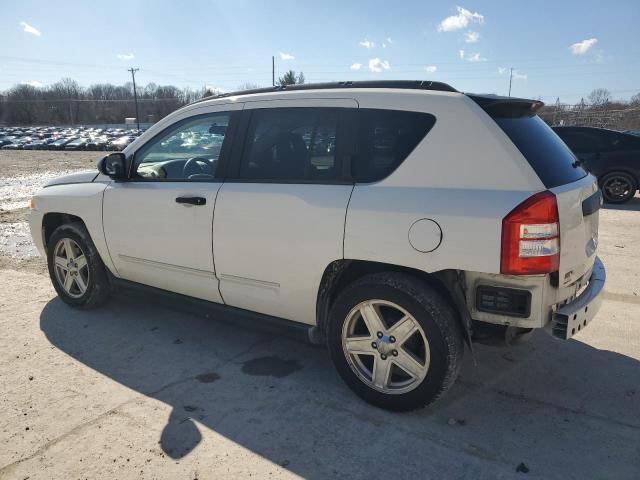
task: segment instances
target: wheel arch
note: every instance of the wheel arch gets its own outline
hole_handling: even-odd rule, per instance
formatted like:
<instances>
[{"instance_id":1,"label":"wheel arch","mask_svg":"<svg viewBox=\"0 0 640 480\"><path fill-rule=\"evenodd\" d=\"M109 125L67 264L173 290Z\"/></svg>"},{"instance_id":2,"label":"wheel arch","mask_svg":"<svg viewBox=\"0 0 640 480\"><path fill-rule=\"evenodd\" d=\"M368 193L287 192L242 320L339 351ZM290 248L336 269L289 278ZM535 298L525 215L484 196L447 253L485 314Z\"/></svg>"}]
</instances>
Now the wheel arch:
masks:
<instances>
[{"instance_id":1,"label":"wheel arch","mask_svg":"<svg viewBox=\"0 0 640 480\"><path fill-rule=\"evenodd\" d=\"M85 222L78 216L66 213L56 212L49 212L44 215L42 221L42 237L45 250L47 250L50 238L55 229L64 224L73 223L81 223L86 228Z\"/></svg>"},{"instance_id":2,"label":"wheel arch","mask_svg":"<svg viewBox=\"0 0 640 480\"><path fill-rule=\"evenodd\" d=\"M325 338L326 327L329 311L338 294L348 285L358 279L370 274L384 272L397 272L411 275L427 283L438 291L452 306L457 314L457 317L468 344L470 344L470 319L462 286L464 279L462 272L455 270L446 270L430 273L418 269L392 264L361 260L342 259L333 261L325 269L318 290L316 308L316 331L312 338L316 342L323 342Z\"/></svg>"}]
</instances>

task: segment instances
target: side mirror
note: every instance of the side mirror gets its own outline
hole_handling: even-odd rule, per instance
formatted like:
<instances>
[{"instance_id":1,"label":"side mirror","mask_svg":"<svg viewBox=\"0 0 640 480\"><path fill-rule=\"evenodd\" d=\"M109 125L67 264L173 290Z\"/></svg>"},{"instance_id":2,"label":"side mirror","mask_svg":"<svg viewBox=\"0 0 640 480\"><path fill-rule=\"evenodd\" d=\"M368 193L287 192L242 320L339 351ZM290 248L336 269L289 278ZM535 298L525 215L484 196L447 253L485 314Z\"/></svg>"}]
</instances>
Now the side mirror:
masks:
<instances>
[{"instance_id":1,"label":"side mirror","mask_svg":"<svg viewBox=\"0 0 640 480\"><path fill-rule=\"evenodd\" d=\"M122 180L126 179L126 158L124 154L120 152L115 152L104 157L98 164L98 168L101 173L108 176L113 179L118 180Z\"/></svg>"}]
</instances>

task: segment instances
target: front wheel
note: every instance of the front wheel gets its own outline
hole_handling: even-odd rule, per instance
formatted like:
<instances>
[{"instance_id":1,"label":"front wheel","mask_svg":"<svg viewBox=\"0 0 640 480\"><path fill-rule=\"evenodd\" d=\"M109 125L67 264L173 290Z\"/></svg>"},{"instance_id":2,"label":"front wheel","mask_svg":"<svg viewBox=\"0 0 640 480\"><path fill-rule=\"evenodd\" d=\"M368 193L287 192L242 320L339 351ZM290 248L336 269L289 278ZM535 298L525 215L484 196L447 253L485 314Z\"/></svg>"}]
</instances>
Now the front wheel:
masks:
<instances>
[{"instance_id":1,"label":"front wheel","mask_svg":"<svg viewBox=\"0 0 640 480\"><path fill-rule=\"evenodd\" d=\"M47 256L49 273L54 287L62 300L72 306L82 308L90 308L100 305L109 298L111 288L104 265L84 225L80 223L68 223L60 226L54 230L48 242Z\"/></svg>"},{"instance_id":2,"label":"front wheel","mask_svg":"<svg viewBox=\"0 0 640 480\"><path fill-rule=\"evenodd\" d=\"M405 411L423 407L435 401L453 384L459 372L463 353L463 340L456 313L448 301L429 284L409 275L391 272L369 275L348 286L337 299L331 309L328 327L328 342L332 360L342 378L352 390L367 402L388 410Z\"/></svg>"},{"instance_id":3,"label":"front wheel","mask_svg":"<svg viewBox=\"0 0 640 480\"><path fill-rule=\"evenodd\" d=\"M623 172L613 172L605 175L601 178L600 183L604 198L605 201L609 203L625 203L634 197L638 187L635 180L630 174Z\"/></svg>"}]
</instances>

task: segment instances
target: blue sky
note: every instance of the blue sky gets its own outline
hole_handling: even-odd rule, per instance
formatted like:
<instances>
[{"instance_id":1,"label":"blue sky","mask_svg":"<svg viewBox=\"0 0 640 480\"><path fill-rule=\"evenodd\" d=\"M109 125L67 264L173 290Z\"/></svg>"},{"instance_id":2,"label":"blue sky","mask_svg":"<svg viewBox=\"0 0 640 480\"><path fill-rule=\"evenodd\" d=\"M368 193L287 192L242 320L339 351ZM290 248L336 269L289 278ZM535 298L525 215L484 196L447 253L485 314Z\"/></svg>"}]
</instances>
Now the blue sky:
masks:
<instances>
[{"instance_id":1,"label":"blue sky","mask_svg":"<svg viewBox=\"0 0 640 480\"><path fill-rule=\"evenodd\" d=\"M640 91L640 0L464 1L351 2L326 0L322 2L282 1L150 1L102 1L98 2L9 0L3 3L0 18L0 91L18 83L49 84L63 77L72 77L85 86L98 82L124 83L130 79L129 66L139 67L137 79L142 85L151 82L198 88L207 85L230 91L247 81L267 87L271 82L271 55L276 55L276 75L289 69L302 70L308 82L338 80L379 79L427 79L447 82L462 91L507 94L510 67L514 68L512 96L540 97L549 104L559 96L561 101L575 102L599 86L610 90L615 98L627 99Z\"/></svg>"}]
</instances>

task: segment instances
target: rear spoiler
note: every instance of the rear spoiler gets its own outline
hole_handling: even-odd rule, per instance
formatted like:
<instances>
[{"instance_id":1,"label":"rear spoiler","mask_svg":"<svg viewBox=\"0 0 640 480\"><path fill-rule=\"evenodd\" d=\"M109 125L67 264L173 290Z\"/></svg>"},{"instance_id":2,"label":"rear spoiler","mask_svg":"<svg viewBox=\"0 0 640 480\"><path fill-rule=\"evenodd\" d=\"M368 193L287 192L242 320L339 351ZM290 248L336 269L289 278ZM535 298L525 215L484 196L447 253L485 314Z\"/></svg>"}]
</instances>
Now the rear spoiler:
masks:
<instances>
[{"instance_id":1,"label":"rear spoiler","mask_svg":"<svg viewBox=\"0 0 640 480\"><path fill-rule=\"evenodd\" d=\"M512 97L508 97L486 94L465 94L475 102L492 117L517 117L532 116L536 114L544 104L543 102L536 100Z\"/></svg>"}]
</instances>

